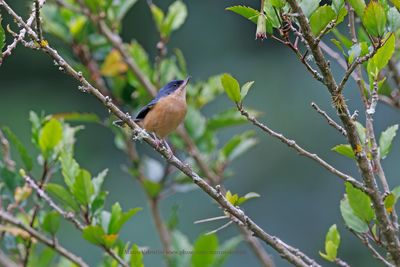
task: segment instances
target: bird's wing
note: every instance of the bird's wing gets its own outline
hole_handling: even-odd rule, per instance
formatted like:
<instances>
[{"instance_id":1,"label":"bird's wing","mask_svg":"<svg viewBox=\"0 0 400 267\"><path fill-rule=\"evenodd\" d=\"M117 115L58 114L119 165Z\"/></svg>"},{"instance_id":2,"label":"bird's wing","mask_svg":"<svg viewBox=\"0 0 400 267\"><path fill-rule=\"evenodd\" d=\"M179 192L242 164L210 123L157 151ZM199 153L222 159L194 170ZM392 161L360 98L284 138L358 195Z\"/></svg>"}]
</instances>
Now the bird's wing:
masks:
<instances>
[{"instance_id":1,"label":"bird's wing","mask_svg":"<svg viewBox=\"0 0 400 267\"><path fill-rule=\"evenodd\" d=\"M143 120L150 110L156 105L160 98L156 97L149 103L140 110L137 115L135 119L135 121L138 121Z\"/></svg>"}]
</instances>

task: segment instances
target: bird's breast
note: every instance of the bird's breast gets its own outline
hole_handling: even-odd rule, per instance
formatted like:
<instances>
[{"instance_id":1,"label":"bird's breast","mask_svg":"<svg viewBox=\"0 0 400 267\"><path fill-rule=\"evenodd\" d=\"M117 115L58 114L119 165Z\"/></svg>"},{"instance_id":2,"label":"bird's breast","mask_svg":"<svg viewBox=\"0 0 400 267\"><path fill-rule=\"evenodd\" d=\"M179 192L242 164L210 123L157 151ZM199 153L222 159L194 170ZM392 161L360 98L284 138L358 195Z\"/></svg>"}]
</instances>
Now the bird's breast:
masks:
<instances>
[{"instance_id":1,"label":"bird's breast","mask_svg":"<svg viewBox=\"0 0 400 267\"><path fill-rule=\"evenodd\" d=\"M186 114L187 108L186 101L183 97L170 96L166 96L158 101L156 105L150 110L146 116L143 121L143 126L146 130L150 132L154 132L158 137L163 138L168 135L177 128L180 123L184 120Z\"/></svg>"}]
</instances>

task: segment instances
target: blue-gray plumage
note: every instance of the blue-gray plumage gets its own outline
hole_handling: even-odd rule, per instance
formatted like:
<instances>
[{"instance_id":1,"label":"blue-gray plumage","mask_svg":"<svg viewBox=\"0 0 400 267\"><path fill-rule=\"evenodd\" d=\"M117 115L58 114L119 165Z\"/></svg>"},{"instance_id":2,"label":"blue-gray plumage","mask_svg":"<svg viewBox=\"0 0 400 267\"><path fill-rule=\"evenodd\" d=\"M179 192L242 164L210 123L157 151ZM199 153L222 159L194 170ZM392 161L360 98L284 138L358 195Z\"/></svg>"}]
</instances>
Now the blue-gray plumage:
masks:
<instances>
[{"instance_id":1,"label":"blue-gray plumage","mask_svg":"<svg viewBox=\"0 0 400 267\"><path fill-rule=\"evenodd\" d=\"M139 111L134 121L137 123L147 131L155 134L159 138L163 139L177 128L184 119L187 111L186 96L186 87L190 79L190 76L184 80L173 80L163 87L158 93L156 97Z\"/></svg>"}]
</instances>

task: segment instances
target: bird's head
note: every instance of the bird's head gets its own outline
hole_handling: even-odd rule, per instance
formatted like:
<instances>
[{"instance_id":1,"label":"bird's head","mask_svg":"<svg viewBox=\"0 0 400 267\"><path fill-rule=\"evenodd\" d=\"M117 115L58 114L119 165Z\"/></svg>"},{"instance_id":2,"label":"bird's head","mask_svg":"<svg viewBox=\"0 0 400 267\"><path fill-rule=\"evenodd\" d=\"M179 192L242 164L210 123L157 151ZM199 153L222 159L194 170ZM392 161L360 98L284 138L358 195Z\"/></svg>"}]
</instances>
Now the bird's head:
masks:
<instances>
[{"instance_id":1,"label":"bird's head","mask_svg":"<svg viewBox=\"0 0 400 267\"><path fill-rule=\"evenodd\" d=\"M175 94L185 96L186 90L185 91L187 84L188 84L191 77L190 76L183 80L174 80L170 82L166 85L160 90L158 95L161 97L167 96L168 95Z\"/></svg>"}]
</instances>

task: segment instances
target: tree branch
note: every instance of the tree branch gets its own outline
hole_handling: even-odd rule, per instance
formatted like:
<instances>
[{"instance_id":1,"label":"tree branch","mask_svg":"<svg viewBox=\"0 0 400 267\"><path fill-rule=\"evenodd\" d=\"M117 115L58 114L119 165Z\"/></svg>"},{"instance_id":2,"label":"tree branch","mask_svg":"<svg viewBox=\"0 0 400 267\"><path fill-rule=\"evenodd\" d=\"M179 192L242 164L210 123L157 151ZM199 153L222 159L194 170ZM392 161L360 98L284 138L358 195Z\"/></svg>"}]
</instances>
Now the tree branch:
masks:
<instances>
[{"instance_id":1,"label":"tree branch","mask_svg":"<svg viewBox=\"0 0 400 267\"><path fill-rule=\"evenodd\" d=\"M323 54L319 46L315 44L315 40L311 32L311 29L307 19L296 0L287 0L293 12L297 14L298 21L305 39L309 45L317 65L324 77L324 82L331 95L335 107L346 131L348 135L347 137L353 151L358 151L362 147L354 124L343 96L339 90L332 73L330 67ZM356 159L365 184L369 188L371 193L370 196L383 234L387 242L387 248L395 263L400 266L400 243L395 229L392 225L383 203L383 199L376 184L373 172L369 161L364 150L359 153L356 153Z\"/></svg>"},{"instance_id":2,"label":"tree branch","mask_svg":"<svg viewBox=\"0 0 400 267\"><path fill-rule=\"evenodd\" d=\"M84 262L83 259L69 251L63 247L57 242L48 238L42 234L31 227L18 220L8 213L3 210L0 210L0 218L6 222L26 231L27 232L33 237L38 240L42 243L58 252L61 255L65 257L73 262L79 266L85 267L89 267L89 265Z\"/></svg>"},{"instance_id":3,"label":"tree branch","mask_svg":"<svg viewBox=\"0 0 400 267\"><path fill-rule=\"evenodd\" d=\"M369 194L372 192L367 188L361 183L356 180L352 177L348 175L341 172L322 159L317 155L308 151L301 147L293 140L287 138L283 135L272 130L265 125L260 122L254 117L249 114L242 106L238 105L238 109L241 114L248 120L256 126L268 134L278 139L285 144L290 147L296 150L299 154L309 158L315 161L320 165L346 182L350 183L357 188Z\"/></svg>"},{"instance_id":4,"label":"tree branch","mask_svg":"<svg viewBox=\"0 0 400 267\"><path fill-rule=\"evenodd\" d=\"M115 105L111 101L110 97L104 96L83 77L82 73L78 72L69 65L58 53L58 52L49 45L39 47L45 52L68 74L77 80L82 85L82 91L89 93L98 99L110 112L123 121L126 125L132 129L133 133L139 136L156 150L171 164L176 167L185 174L208 195L218 202L221 207L225 209L226 212L230 214L235 223L246 226L256 236L272 247L284 258L296 266L306 267L309 266L304 260L293 254L284 244L281 240L267 233L244 213L240 208L234 206L218 191L212 187L199 176L190 166L183 163L166 149L161 147L151 138L149 134L139 127L132 119L129 114L125 114ZM38 36L14 11L4 0L0 0L0 2L8 13L23 27L25 28L32 39L37 40Z\"/></svg>"},{"instance_id":5,"label":"tree branch","mask_svg":"<svg viewBox=\"0 0 400 267\"><path fill-rule=\"evenodd\" d=\"M312 101L311 105L314 109L326 119L329 125L330 125L334 128L338 130L340 133L346 137L347 137L347 133L345 129L338 124L332 119L329 117L327 113L319 108L318 105L313 102Z\"/></svg>"}]
</instances>

